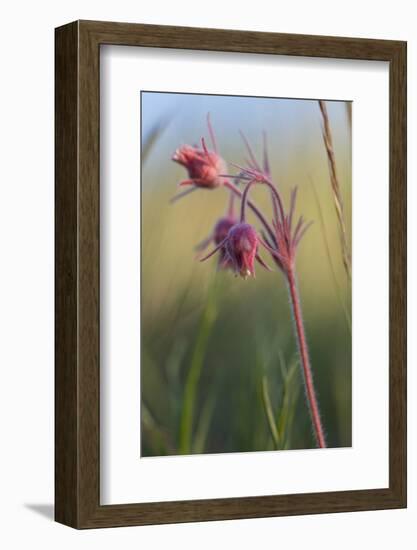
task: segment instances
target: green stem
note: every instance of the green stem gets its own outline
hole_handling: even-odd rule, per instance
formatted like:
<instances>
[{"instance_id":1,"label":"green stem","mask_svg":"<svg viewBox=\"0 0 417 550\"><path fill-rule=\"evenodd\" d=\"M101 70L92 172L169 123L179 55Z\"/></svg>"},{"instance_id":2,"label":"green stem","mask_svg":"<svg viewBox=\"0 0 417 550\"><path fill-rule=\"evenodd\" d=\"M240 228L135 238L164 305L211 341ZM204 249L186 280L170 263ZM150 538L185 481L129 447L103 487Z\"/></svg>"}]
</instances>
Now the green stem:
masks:
<instances>
[{"instance_id":1,"label":"green stem","mask_svg":"<svg viewBox=\"0 0 417 550\"><path fill-rule=\"evenodd\" d=\"M263 376L262 381L262 395L265 412L267 418L268 424L274 444L275 449L279 449L279 440L280 440L272 409L272 406L269 393L268 382L266 376Z\"/></svg>"},{"instance_id":2,"label":"green stem","mask_svg":"<svg viewBox=\"0 0 417 550\"><path fill-rule=\"evenodd\" d=\"M201 318L200 325L185 385L183 400L183 405L180 423L179 438L179 454L190 454L192 449L192 437L194 412L199 380L204 362L204 358L211 329L216 317L216 313L215 308L209 295L206 306Z\"/></svg>"}]
</instances>

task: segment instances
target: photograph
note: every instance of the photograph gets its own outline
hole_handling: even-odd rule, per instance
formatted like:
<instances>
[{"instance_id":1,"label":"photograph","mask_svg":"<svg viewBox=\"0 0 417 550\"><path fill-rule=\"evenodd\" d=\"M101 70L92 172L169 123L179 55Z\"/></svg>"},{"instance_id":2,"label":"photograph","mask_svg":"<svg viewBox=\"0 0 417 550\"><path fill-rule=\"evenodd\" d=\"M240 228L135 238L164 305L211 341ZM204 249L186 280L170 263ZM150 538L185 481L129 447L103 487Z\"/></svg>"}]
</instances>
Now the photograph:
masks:
<instances>
[{"instance_id":1,"label":"photograph","mask_svg":"<svg viewBox=\"0 0 417 550\"><path fill-rule=\"evenodd\" d=\"M352 102L310 98L259 97L151 91L137 93L141 111L140 192L141 207L140 236L140 351L140 422L140 457L344 448L352 447L352 323L351 308L352 252L351 248L352 206Z\"/></svg>"},{"instance_id":2,"label":"photograph","mask_svg":"<svg viewBox=\"0 0 417 550\"><path fill-rule=\"evenodd\" d=\"M336 4L327 0L280 3L262 0L256 4L219 0L202 5L190 0L138 2L90 0L48 3L48 9L27 0L1 3L3 60L0 93L2 142L0 219L2 242L0 363L5 374L1 386L1 550L89 550L93 549L244 550L279 548L317 550L415 550L417 505L417 337L417 153L417 122L417 19L413 2Z\"/></svg>"}]
</instances>

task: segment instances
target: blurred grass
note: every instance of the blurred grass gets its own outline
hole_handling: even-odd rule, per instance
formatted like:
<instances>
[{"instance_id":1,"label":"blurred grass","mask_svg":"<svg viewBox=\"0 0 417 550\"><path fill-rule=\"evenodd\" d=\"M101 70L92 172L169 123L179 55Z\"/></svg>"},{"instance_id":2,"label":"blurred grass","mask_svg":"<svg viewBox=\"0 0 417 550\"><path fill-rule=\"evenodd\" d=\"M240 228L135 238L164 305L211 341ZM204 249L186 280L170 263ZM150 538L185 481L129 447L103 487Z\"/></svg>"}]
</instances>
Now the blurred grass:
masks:
<instances>
[{"instance_id":1,"label":"blurred grass","mask_svg":"<svg viewBox=\"0 0 417 550\"><path fill-rule=\"evenodd\" d=\"M216 310L214 302L213 288L208 294L207 299L196 338L195 345L185 382L184 393L182 400L182 411L180 423L179 438L179 454L189 454L192 450L192 436L195 404L197 396L198 385L203 365L211 329L215 321L216 315ZM204 428L200 427L200 431L197 446L199 448L203 447L203 443L205 439L205 434L207 433L211 407L204 409L204 414L202 413Z\"/></svg>"},{"instance_id":2,"label":"blurred grass","mask_svg":"<svg viewBox=\"0 0 417 550\"><path fill-rule=\"evenodd\" d=\"M294 436L294 422L300 390L300 374L298 362L297 360L293 360L288 370L286 369L281 358L282 386L282 403L280 408L277 421L279 432L281 435L282 445L282 449L292 449L292 439Z\"/></svg>"},{"instance_id":3,"label":"blurred grass","mask_svg":"<svg viewBox=\"0 0 417 550\"><path fill-rule=\"evenodd\" d=\"M279 449L280 443L280 434L277 427L274 416L270 397L268 381L265 375L262 378L262 398L264 406L266 416L270 430L275 449Z\"/></svg>"},{"instance_id":4,"label":"blurred grass","mask_svg":"<svg viewBox=\"0 0 417 550\"><path fill-rule=\"evenodd\" d=\"M227 197L226 190L197 191L174 205L168 204L185 172L169 160L172 153L182 142L194 143L207 132L205 126L206 112L210 110L222 155L229 161L242 164L245 155L238 132L240 128L248 135L258 156L261 150L263 129L268 133L272 173L287 201L291 186L299 186L298 212L315 222L300 247L297 261L301 296L314 376L329 446L351 446L351 338L340 300L350 309L350 289L341 260L336 217L328 183L327 159L322 140L317 102L303 102L302 108L289 107L281 101L271 100L263 111L259 106L251 110L246 102L240 118L225 108L220 98L190 102L190 116L182 117L180 111L160 133L142 160L142 242L141 395L142 399L141 454L147 456L196 453L241 452L276 449L265 407L264 381L281 448L301 449L315 447L308 410L301 389L301 380L285 283L280 273L266 273L258 268L255 280L237 280L229 273L215 271L215 259L201 264L194 259L194 245L209 235L216 220L224 213ZM345 103L328 105L349 238L351 227L351 182L350 133ZM159 107L157 98L142 99L144 137L166 111ZM327 251L310 182L310 176L314 179L317 196L326 225ZM268 196L264 189L254 189L253 199L269 213ZM329 263L328 253L333 261L333 271ZM335 278L340 291L335 293Z\"/></svg>"}]
</instances>

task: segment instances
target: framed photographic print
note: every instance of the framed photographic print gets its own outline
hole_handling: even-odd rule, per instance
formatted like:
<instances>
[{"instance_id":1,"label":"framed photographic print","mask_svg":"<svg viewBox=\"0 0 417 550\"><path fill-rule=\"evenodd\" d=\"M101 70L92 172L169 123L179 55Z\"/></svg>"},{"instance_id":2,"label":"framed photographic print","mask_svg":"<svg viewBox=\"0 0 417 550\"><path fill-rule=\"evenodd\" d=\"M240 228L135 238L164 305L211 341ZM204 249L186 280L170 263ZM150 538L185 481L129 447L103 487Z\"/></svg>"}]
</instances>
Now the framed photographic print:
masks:
<instances>
[{"instance_id":1,"label":"framed photographic print","mask_svg":"<svg viewBox=\"0 0 417 550\"><path fill-rule=\"evenodd\" d=\"M404 42L84 21L76 21L56 29L56 521L77 528L88 528L398 508L406 507L406 46Z\"/></svg>"}]
</instances>

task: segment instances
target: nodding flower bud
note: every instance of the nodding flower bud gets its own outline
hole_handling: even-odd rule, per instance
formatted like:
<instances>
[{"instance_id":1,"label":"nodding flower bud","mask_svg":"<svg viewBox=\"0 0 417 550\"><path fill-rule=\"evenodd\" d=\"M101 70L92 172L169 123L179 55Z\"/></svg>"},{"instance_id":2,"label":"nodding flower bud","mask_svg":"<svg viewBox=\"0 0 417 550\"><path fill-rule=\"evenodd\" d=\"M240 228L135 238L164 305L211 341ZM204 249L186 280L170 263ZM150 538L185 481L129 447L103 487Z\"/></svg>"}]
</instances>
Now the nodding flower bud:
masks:
<instances>
[{"instance_id":1,"label":"nodding flower bud","mask_svg":"<svg viewBox=\"0 0 417 550\"><path fill-rule=\"evenodd\" d=\"M229 230L226 237L208 254L199 261L205 261L218 252L220 255L219 267L225 269L230 267L235 273L245 279L249 276L255 276L254 264L255 258L266 270L270 271L269 267L258 254L259 240L256 230L250 225L244 222L240 222L232 226ZM220 226L218 234L218 239L220 239L220 230L225 229L226 223L224 218L218 222Z\"/></svg>"},{"instance_id":2,"label":"nodding flower bud","mask_svg":"<svg viewBox=\"0 0 417 550\"><path fill-rule=\"evenodd\" d=\"M220 175L226 172L226 165L224 161L216 152L208 151L203 141L203 148L201 149L187 145L185 145L176 150L171 159L185 167L188 172L189 179L183 180L179 185L194 185L203 188L212 189L222 185L224 180Z\"/></svg>"},{"instance_id":3,"label":"nodding flower bud","mask_svg":"<svg viewBox=\"0 0 417 550\"><path fill-rule=\"evenodd\" d=\"M258 253L259 240L255 229L249 224L243 222L235 225L229 230L228 236L225 245L228 260L229 260L235 273L246 279L249 276L255 276L254 263Z\"/></svg>"},{"instance_id":4,"label":"nodding flower bud","mask_svg":"<svg viewBox=\"0 0 417 550\"><path fill-rule=\"evenodd\" d=\"M226 239L231 228L235 225L237 220L233 216L229 215L218 220L214 228L213 235L213 239L216 246L221 244ZM219 256L218 269L225 269L232 268L232 264L228 256L225 243L219 250Z\"/></svg>"},{"instance_id":5,"label":"nodding flower bud","mask_svg":"<svg viewBox=\"0 0 417 550\"><path fill-rule=\"evenodd\" d=\"M230 230L238 221L232 216L227 216L219 219L214 227L213 238L216 245L220 244L223 240L227 237Z\"/></svg>"}]
</instances>

